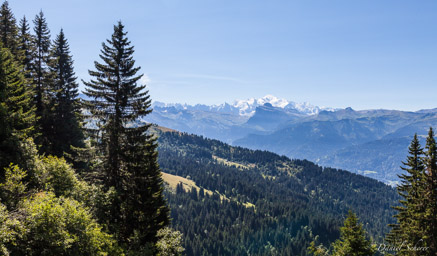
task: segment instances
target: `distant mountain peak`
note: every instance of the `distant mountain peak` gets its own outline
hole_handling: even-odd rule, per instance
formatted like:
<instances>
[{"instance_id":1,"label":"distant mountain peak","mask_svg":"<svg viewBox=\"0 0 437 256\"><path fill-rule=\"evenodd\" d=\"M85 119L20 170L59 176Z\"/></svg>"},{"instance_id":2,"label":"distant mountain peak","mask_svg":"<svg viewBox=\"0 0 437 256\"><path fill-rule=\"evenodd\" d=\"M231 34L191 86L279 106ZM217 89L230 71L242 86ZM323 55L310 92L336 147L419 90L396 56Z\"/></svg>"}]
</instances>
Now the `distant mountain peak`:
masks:
<instances>
[{"instance_id":1,"label":"distant mountain peak","mask_svg":"<svg viewBox=\"0 0 437 256\"><path fill-rule=\"evenodd\" d=\"M267 95L258 99L252 98L245 100L236 100L233 105L234 107L239 109L240 115L247 116L252 116L255 112L256 108L259 106L263 106L268 103L273 107L280 108L288 110L294 110L297 112L308 115L312 115L317 114L322 110L333 111L335 109L315 106L307 102L299 103L276 97L272 95Z\"/></svg>"},{"instance_id":2,"label":"distant mountain peak","mask_svg":"<svg viewBox=\"0 0 437 256\"><path fill-rule=\"evenodd\" d=\"M235 100L233 104L225 103L218 105L213 105L209 106L207 105L199 104L192 106L187 104L171 103L154 102L152 106L159 107L173 107L180 110L192 110L213 111L217 112L238 114L242 116L250 117L254 115L257 107L265 106L283 109L289 111L291 110L295 112L307 115L313 115L317 114L322 110L332 111L335 109L315 106L307 102L298 103L281 98L268 94L261 98L251 98L244 100Z\"/></svg>"}]
</instances>

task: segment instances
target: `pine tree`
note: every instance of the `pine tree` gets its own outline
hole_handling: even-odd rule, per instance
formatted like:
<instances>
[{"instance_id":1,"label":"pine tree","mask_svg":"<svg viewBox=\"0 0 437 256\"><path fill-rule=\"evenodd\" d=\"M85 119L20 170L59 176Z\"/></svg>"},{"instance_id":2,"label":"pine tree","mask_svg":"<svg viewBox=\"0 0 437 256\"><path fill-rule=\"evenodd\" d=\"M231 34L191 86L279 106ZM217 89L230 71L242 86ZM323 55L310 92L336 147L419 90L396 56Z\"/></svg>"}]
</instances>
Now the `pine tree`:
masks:
<instances>
[{"instance_id":1,"label":"pine tree","mask_svg":"<svg viewBox=\"0 0 437 256\"><path fill-rule=\"evenodd\" d=\"M423 244L430 248L426 251L426 255L437 255L437 186L437 147L432 126L429 131L428 136L426 141L424 162L426 167L425 168L426 179L425 188L425 192L424 197L426 201L422 227L423 227L422 234Z\"/></svg>"},{"instance_id":2,"label":"pine tree","mask_svg":"<svg viewBox=\"0 0 437 256\"><path fill-rule=\"evenodd\" d=\"M62 29L53 44L51 54L53 60L50 64L50 70L54 76L52 89L56 92L53 99L55 101L52 105L54 106L54 110L51 114L50 122L52 122L53 134L49 137L51 147L49 153L60 157L65 153L72 154L71 146L78 147L84 147L83 136L80 122L82 118L79 99L78 86L73 68L73 61L70 52L67 40Z\"/></svg>"},{"instance_id":3,"label":"pine tree","mask_svg":"<svg viewBox=\"0 0 437 256\"><path fill-rule=\"evenodd\" d=\"M394 216L397 220L397 224L390 225L392 228L391 232L387 235L387 240L391 245L396 246L402 245L397 253L399 255L415 255L416 251L408 250L408 248L421 243L423 227L423 223L421 221L424 217L425 205L424 198L426 177L425 176L425 167L422 158L423 152L418 139L417 134L415 134L413 139L409 148L409 155L406 162L402 164L406 167L400 167L407 172L400 175L401 183L397 188L399 194L403 199L399 201L401 205L393 208L399 212Z\"/></svg>"},{"instance_id":4,"label":"pine tree","mask_svg":"<svg viewBox=\"0 0 437 256\"><path fill-rule=\"evenodd\" d=\"M0 37L2 44L3 42L3 47L8 48L14 56L17 61L21 55L18 50L18 30L15 18L10 8L7 0L0 6L0 31L1 35Z\"/></svg>"},{"instance_id":5,"label":"pine tree","mask_svg":"<svg viewBox=\"0 0 437 256\"><path fill-rule=\"evenodd\" d=\"M35 17L33 22L35 35L34 39L35 51L34 63L33 64L34 72L32 76L35 90L35 96L36 116L38 117L37 130L40 134L36 139L36 143L41 146L41 152L49 152L51 146L49 136L53 134L53 130L50 113L51 113L54 107L50 105L53 101L53 92L50 87L51 79L51 75L49 71L50 53L50 32L48 28L46 20L42 11Z\"/></svg>"},{"instance_id":6,"label":"pine tree","mask_svg":"<svg viewBox=\"0 0 437 256\"><path fill-rule=\"evenodd\" d=\"M362 224L358 222L356 215L350 210L342 228L340 230L341 235L339 240L336 240L333 244L333 255L344 256L344 255L353 256L367 256L375 254L375 248L372 246L370 241L366 239L365 231L363 229Z\"/></svg>"},{"instance_id":7,"label":"pine tree","mask_svg":"<svg viewBox=\"0 0 437 256\"><path fill-rule=\"evenodd\" d=\"M26 86L24 77L15 63L13 56L7 48L1 48L0 51L0 135L0 181L4 176L4 168L8 166L11 162L20 163L21 153L19 141L30 136L34 126L35 120L35 110L32 103L32 91Z\"/></svg>"},{"instance_id":8,"label":"pine tree","mask_svg":"<svg viewBox=\"0 0 437 256\"><path fill-rule=\"evenodd\" d=\"M140 250L144 245L156 243L158 230L169 223L168 209L163 198L162 178L157 162L156 141L149 131L150 125L138 121L151 112L151 100L144 85L139 85L138 81L142 76L137 74L141 67L135 67L135 62L133 58L134 49L127 37L122 23L118 22L110 39L103 43L100 57L103 63L95 62L96 71L88 71L94 79L84 83L86 87L86 95L91 98L84 104L94 120L97 127L91 133L97 143L103 156L101 165L102 181L107 189L113 188L117 193L108 215L108 225L116 235L119 241L127 246L132 250Z\"/></svg>"}]
</instances>

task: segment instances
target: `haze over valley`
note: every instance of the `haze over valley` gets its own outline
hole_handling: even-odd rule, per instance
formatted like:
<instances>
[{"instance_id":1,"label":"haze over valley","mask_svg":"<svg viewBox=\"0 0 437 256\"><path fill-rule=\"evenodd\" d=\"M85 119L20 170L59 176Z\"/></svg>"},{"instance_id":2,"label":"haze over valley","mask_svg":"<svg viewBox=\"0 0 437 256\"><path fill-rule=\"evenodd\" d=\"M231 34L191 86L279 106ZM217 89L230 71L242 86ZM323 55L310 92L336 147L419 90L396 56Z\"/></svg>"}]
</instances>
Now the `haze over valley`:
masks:
<instances>
[{"instance_id":1,"label":"haze over valley","mask_svg":"<svg viewBox=\"0 0 437 256\"><path fill-rule=\"evenodd\" d=\"M437 127L437 109L421 110L413 112L381 109L356 111L351 108L339 109L315 106L308 103L297 103L270 95L258 99L236 100L233 104L226 103L219 105L209 105L168 104L160 102L153 102L154 110L145 120L169 128L220 140L233 145L257 149L268 150L295 159L307 159L321 165L344 169L379 180L391 185L396 184L399 180L398 176L401 172L400 165L408 151L408 146L415 132L422 138L427 134L429 127Z\"/></svg>"},{"instance_id":2,"label":"haze over valley","mask_svg":"<svg viewBox=\"0 0 437 256\"><path fill-rule=\"evenodd\" d=\"M153 0L107 1L3 0L0 4L0 255L11 256L59 255L142 256L328 256L418 256L437 256L437 143L434 129L437 125L437 35L437 2L433 1L246 1Z\"/></svg>"}]
</instances>

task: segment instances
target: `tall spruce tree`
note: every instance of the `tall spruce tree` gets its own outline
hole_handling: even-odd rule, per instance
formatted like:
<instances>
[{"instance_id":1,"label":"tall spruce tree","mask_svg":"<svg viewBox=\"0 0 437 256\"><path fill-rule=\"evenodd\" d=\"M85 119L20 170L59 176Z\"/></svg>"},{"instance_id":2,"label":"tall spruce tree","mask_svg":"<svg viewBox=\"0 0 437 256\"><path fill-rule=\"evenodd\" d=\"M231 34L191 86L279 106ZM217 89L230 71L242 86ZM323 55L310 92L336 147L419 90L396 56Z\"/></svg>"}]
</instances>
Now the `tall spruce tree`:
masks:
<instances>
[{"instance_id":1,"label":"tall spruce tree","mask_svg":"<svg viewBox=\"0 0 437 256\"><path fill-rule=\"evenodd\" d=\"M18 164L22 162L21 157L20 140L27 138L32 131L35 121L35 110L32 103L32 96L33 92L24 84L25 80L20 70L15 63L13 56L7 48L1 48L0 51L0 135L0 180L4 179L4 168L13 162Z\"/></svg>"},{"instance_id":2,"label":"tall spruce tree","mask_svg":"<svg viewBox=\"0 0 437 256\"><path fill-rule=\"evenodd\" d=\"M128 40L127 35L121 22L118 22L110 39L103 43L100 56L102 63L95 62L95 70L88 73L94 78L88 82L83 82L86 86L85 94L90 98L85 105L91 116L95 120L97 128L91 129L98 147L103 155L101 167L102 181L108 190L113 189L115 193L114 200L108 212L106 221L112 232L116 234L118 240L130 250L139 251L144 245L156 243L157 239L156 235L158 230L168 224L169 220L167 207L163 198L162 178L157 162L156 141L149 131L150 125L138 121L151 112L151 101L145 86L137 83L143 75L136 75L141 67L135 67L135 62L133 58L134 48Z\"/></svg>"},{"instance_id":3,"label":"tall spruce tree","mask_svg":"<svg viewBox=\"0 0 437 256\"><path fill-rule=\"evenodd\" d=\"M17 61L21 56L18 50L18 29L17 25L16 20L9 6L8 1L4 1L0 8L0 31L1 35L0 37L2 44L3 42L3 47L8 48L11 52Z\"/></svg>"},{"instance_id":4,"label":"tall spruce tree","mask_svg":"<svg viewBox=\"0 0 437 256\"><path fill-rule=\"evenodd\" d=\"M344 221L344 225L340 230L341 235L339 240L336 240L333 244L333 255L338 256L346 256L344 255L353 256L369 256L375 254L375 248L371 246L371 242L367 239L361 223L359 223L357 218L355 214L351 211L349 211L346 220Z\"/></svg>"},{"instance_id":5,"label":"tall spruce tree","mask_svg":"<svg viewBox=\"0 0 437 256\"><path fill-rule=\"evenodd\" d=\"M49 70L50 56L50 32L48 28L46 20L42 11L33 20L35 34L34 39L35 53L33 67L34 71L32 75L35 92L35 96L36 116L38 117L37 128L39 135L36 139L36 143L41 146L41 152L49 152L51 146L49 137L53 134L53 130L50 113L53 111L53 106L50 104L53 103L53 90L51 90L51 75Z\"/></svg>"},{"instance_id":6,"label":"tall spruce tree","mask_svg":"<svg viewBox=\"0 0 437 256\"><path fill-rule=\"evenodd\" d=\"M426 174L425 191L424 197L426 201L425 202L425 210L424 212L422 236L424 241L424 245L430 248L426 251L426 255L437 255L437 147L432 126L429 131L428 136L426 141L424 162L426 170L425 173Z\"/></svg>"},{"instance_id":7,"label":"tall spruce tree","mask_svg":"<svg viewBox=\"0 0 437 256\"><path fill-rule=\"evenodd\" d=\"M29 84L31 84L32 72L32 61L35 53L34 52L34 48L33 44L34 40L31 34L30 33L30 29L29 24L25 16L20 20L19 26L19 30L18 34L19 42L18 50L22 53L23 57L22 62L22 66L25 77L29 80Z\"/></svg>"},{"instance_id":8,"label":"tall spruce tree","mask_svg":"<svg viewBox=\"0 0 437 256\"><path fill-rule=\"evenodd\" d=\"M65 152L69 155L74 154L70 146L79 147L84 147L83 141L84 137L81 127L81 123L82 118L79 99L78 86L73 68L73 62L68 43L66 38L62 29L53 43L51 54L53 60L50 64L50 71L54 75L52 88L55 93L53 100L56 101L52 104L55 110L51 113L52 118L49 120L52 122L53 134L49 137L50 141L50 154L58 156L63 156Z\"/></svg>"},{"instance_id":9,"label":"tall spruce tree","mask_svg":"<svg viewBox=\"0 0 437 256\"><path fill-rule=\"evenodd\" d=\"M409 148L409 155L406 162L402 164L406 167L400 167L406 172L398 176L401 182L397 189L399 194L403 199L399 201L401 205L393 208L397 210L397 214L393 216L397 219L397 224L389 225L393 228L387 236L387 241L393 246L399 246L400 248L396 255L415 255L419 252L408 249L421 243L423 228L423 222L425 207L424 199L426 182L425 169L422 157L424 152L419 142L417 134L415 134Z\"/></svg>"},{"instance_id":10,"label":"tall spruce tree","mask_svg":"<svg viewBox=\"0 0 437 256\"><path fill-rule=\"evenodd\" d=\"M401 205L394 208L399 211L395 216L399 223L392 225L392 230L387 236L388 242L401 248L396 255L437 255L437 217L437 149L433 129L430 128L426 142L425 151L421 149L417 136L415 135L409 149L409 154L404 170L408 173L400 175L401 183L398 187L398 192L403 199L399 201Z\"/></svg>"}]
</instances>

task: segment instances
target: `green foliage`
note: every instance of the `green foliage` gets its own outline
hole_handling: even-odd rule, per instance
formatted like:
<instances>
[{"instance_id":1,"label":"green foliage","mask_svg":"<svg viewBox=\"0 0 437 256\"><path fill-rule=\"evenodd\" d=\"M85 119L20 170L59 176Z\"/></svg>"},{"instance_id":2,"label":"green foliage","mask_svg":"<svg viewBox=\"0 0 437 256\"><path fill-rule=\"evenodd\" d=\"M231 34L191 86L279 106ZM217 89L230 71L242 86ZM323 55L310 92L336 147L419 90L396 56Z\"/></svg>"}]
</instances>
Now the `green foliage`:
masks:
<instances>
[{"instance_id":1,"label":"green foliage","mask_svg":"<svg viewBox=\"0 0 437 256\"><path fill-rule=\"evenodd\" d=\"M14 217L10 216L3 207L1 226L2 232L0 248L21 255L120 255L121 252L110 235L102 231L100 227L86 208L76 200L62 197L56 197L52 192L41 192L33 196L27 197L30 193L23 182L27 174L17 166L10 166L6 171L6 181L0 185L1 199L6 203L9 209L13 209L15 213ZM51 190L60 195L71 195L77 193L80 183L71 168L64 160L52 157L42 159L42 165L46 174L43 180L47 183L39 185Z\"/></svg>"},{"instance_id":2,"label":"green foliage","mask_svg":"<svg viewBox=\"0 0 437 256\"><path fill-rule=\"evenodd\" d=\"M49 67L51 59L50 58L50 32L46 20L42 11L33 19L35 36L33 37L35 50L32 62L33 74L32 76L33 80L33 84L35 91L35 96L36 116L38 117L37 128L39 135L35 140L37 144L41 146L40 151L43 152L50 152L50 142L49 137L53 132L51 113L53 110L53 96L52 83L51 79L53 78L48 67Z\"/></svg>"},{"instance_id":3,"label":"green foliage","mask_svg":"<svg viewBox=\"0 0 437 256\"><path fill-rule=\"evenodd\" d=\"M20 222L12 217L6 208L7 207L0 202L0 255L10 256L10 252L8 248L9 247L17 246L17 239L19 239L24 231L24 229Z\"/></svg>"},{"instance_id":4,"label":"green foliage","mask_svg":"<svg viewBox=\"0 0 437 256\"><path fill-rule=\"evenodd\" d=\"M0 184L0 197L7 205L9 209L15 209L18 203L25 194L27 188L25 183L22 182L27 175L27 173L21 169L16 165L11 164L8 168L5 169L5 182Z\"/></svg>"},{"instance_id":5,"label":"green foliage","mask_svg":"<svg viewBox=\"0 0 437 256\"><path fill-rule=\"evenodd\" d=\"M159 238L158 242L157 243L158 256L175 256L180 255L184 252L184 248L182 246L182 234L178 231L176 231L168 227L159 230L157 234Z\"/></svg>"},{"instance_id":6,"label":"green foliage","mask_svg":"<svg viewBox=\"0 0 437 256\"><path fill-rule=\"evenodd\" d=\"M38 153L37 147L34 142L32 138L27 138L27 139L20 141L19 148L20 150L21 160L18 165L27 172L27 177L25 181L28 182L28 187L31 189L42 189L41 185L46 178L46 174L44 170L45 170L43 163L42 158Z\"/></svg>"},{"instance_id":7,"label":"green foliage","mask_svg":"<svg viewBox=\"0 0 437 256\"><path fill-rule=\"evenodd\" d=\"M17 244L16 252L28 255L117 255L117 248L115 242L110 235L102 231L102 229L92 217L88 210L84 208L82 204L72 199L62 198L56 198L53 194L42 192L24 201L23 206L26 216L25 222L26 232L22 239Z\"/></svg>"},{"instance_id":8,"label":"green foliage","mask_svg":"<svg viewBox=\"0 0 437 256\"><path fill-rule=\"evenodd\" d=\"M78 195L79 191L83 191L83 182L79 180L73 168L64 159L51 156L45 157L38 155L37 149L31 138L27 138L29 139L23 140L19 143L19 147L21 156L21 161L20 166L23 170L27 170L24 181L28 183L28 187L33 190L49 190L54 192L58 196L65 196Z\"/></svg>"},{"instance_id":9,"label":"green foliage","mask_svg":"<svg viewBox=\"0 0 437 256\"><path fill-rule=\"evenodd\" d=\"M200 189L197 198L190 190L182 189L180 185L176 187L176 193L167 192L166 196L171 210L172 226L183 233L183 245L187 255L269 255L274 251L279 255L307 255L307 248L316 236L322 244L330 244L339 237L339 223L338 216L344 215L350 207L355 210L366 225L366 229L374 240L382 242L382 238L389 229L385 226L393 221L391 215L395 212L388 207L395 204L398 199L396 192L393 188L371 179L345 171L320 167L308 161L294 160L268 152L233 147L221 142L183 133L171 132L159 132L159 163L164 172L192 179ZM238 164L231 166L216 160L213 155Z\"/></svg>"},{"instance_id":10,"label":"green foliage","mask_svg":"<svg viewBox=\"0 0 437 256\"><path fill-rule=\"evenodd\" d=\"M101 58L103 63L95 62L96 71L88 71L93 78L88 82L84 82L86 89L85 94L91 98L84 103L98 129L89 129L94 145L101 154L102 163L96 166L100 179L107 191L114 190L115 196L110 208L102 212L107 213L101 220L106 223L111 231L116 233L117 240L126 245L128 251L138 251L144 244L157 242L156 232L169 223L168 210L162 195L162 181L159 167L157 163L156 142L152 135L148 132L150 125L142 124L134 126L132 124L151 112L151 100L144 86L137 83L142 76L137 74L140 68L135 66L133 56L134 50L126 36L123 25L120 21L115 27L111 38L102 44Z\"/></svg>"},{"instance_id":11,"label":"green foliage","mask_svg":"<svg viewBox=\"0 0 437 256\"><path fill-rule=\"evenodd\" d=\"M394 246L397 245L404 244L397 253L397 255L415 255L414 251L407 250L409 245L410 246L421 244L422 234L423 228L420 222L423 218L424 208L424 204L423 200L425 184L425 169L424 162L422 158L423 152L416 133L409 148L409 155L402 169L406 172L399 176L401 183L397 188L399 195L403 198L400 201L400 206L393 207L399 212L393 217L397 218L397 223L390 225L392 229L388 235L387 233L387 242Z\"/></svg>"},{"instance_id":12,"label":"green foliage","mask_svg":"<svg viewBox=\"0 0 437 256\"><path fill-rule=\"evenodd\" d=\"M341 234L340 239L335 241L332 246L333 246L333 255L338 256L350 255L351 256L366 256L373 255L376 251L373 245L372 246L370 241L366 239L365 231L363 229L363 224L359 223L357 218L355 214L350 210L341 230Z\"/></svg>"},{"instance_id":13,"label":"green foliage","mask_svg":"<svg viewBox=\"0 0 437 256\"><path fill-rule=\"evenodd\" d=\"M421 222L423 228L422 233L423 240L423 245L430 248L426 251L426 255L436 255L437 253L437 183L437 147L432 126L429 131L426 143L424 155L425 171L425 183L424 187L425 193L423 194L425 207L424 215Z\"/></svg>"},{"instance_id":14,"label":"green foliage","mask_svg":"<svg viewBox=\"0 0 437 256\"><path fill-rule=\"evenodd\" d=\"M35 35L31 35L29 25L25 17L20 22L19 28L6 0L0 8L0 227L0 255L148 255L180 253L181 234L175 231L164 230L157 236L158 231L169 223L168 209L163 196L162 179L157 160L157 141L149 132L150 125L132 125L151 111L151 101L145 87L137 83L141 76L136 74L139 69L132 58L133 48L127 39L121 23L114 27L114 35L103 45L102 58L104 64L96 64L97 72L89 71L98 81L92 80L88 85L92 100L87 103L93 120L97 120L99 137L91 137L89 145L85 145L82 130L82 117L76 78L68 43L62 30L52 44L50 40L50 32L42 10L33 21ZM108 100L101 106L96 100ZM158 247L155 242L161 239Z\"/></svg>"},{"instance_id":15,"label":"green foliage","mask_svg":"<svg viewBox=\"0 0 437 256\"><path fill-rule=\"evenodd\" d=\"M8 48L13 54L16 59L20 58L21 56L18 49L18 30L15 18L10 8L8 1L4 1L0 8L0 33L1 31L0 39L4 47Z\"/></svg>"},{"instance_id":16,"label":"green foliage","mask_svg":"<svg viewBox=\"0 0 437 256\"><path fill-rule=\"evenodd\" d=\"M307 250L309 255L318 256L322 256L329 255L328 253L328 249L321 245L316 246L316 242L314 241L313 240L310 244L310 245Z\"/></svg>"},{"instance_id":17,"label":"green foliage","mask_svg":"<svg viewBox=\"0 0 437 256\"><path fill-rule=\"evenodd\" d=\"M2 47L0 50L0 123L2 124L0 128L0 180L4 178L3 168L7 167L12 162L19 163L22 161L20 153L20 140L27 138L31 134L35 120L35 110L32 105L31 95L32 91L25 85L23 76L17 67L13 58L8 49Z\"/></svg>"},{"instance_id":18,"label":"green foliage","mask_svg":"<svg viewBox=\"0 0 437 256\"><path fill-rule=\"evenodd\" d=\"M27 80L27 82L30 86L32 83L32 75L33 77L32 68L32 63L35 52L35 48L33 44L33 37L30 33L30 29L29 24L25 16L20 20L18 35L19 42L18 49L23 56L21 63L23 67L24 74Z\"/></svg>"},{"instance_id":19,"label":"green foliage","mask_svg":"<svg viewBox=\"0 0 437 256\"><path fill-rule=\"evenodd\" d=\"M45 169L46 175L45 188L50 191L53 191L56 196L63 196L68 197L79 192L80 188L80 183L75 172L71 166L62 158L52 157L54 156L50 156L43 159L43 165Z\"/></svg>"},{"instance_id":20,"label":"green foliage","mask_svg":"<svg viewBox=\"0 0 437 256\"><path fill-rule=\"evenodd\" d=\"M409 148L409 154L403 168L406 173L400 175L401 183L398 187L398 192L401 197L400 206L394 207L397 211L396 218L398 223L391 225L392 229L387 236L387 240L391 245L400 247L396 255L435 255L437 252L437 222L436 218L437 214L437 149L433 129L430 128L426 142L425 151L421 148L416 134L414 137Z\"/></svg>"},{"instance_id":21,"label":"green foliage","mask_svg":"<svg viewBox=\"0 0 437 256\"><path fill-rule=\"evenodd\" d=\"M61 158L66 152L69 156L74 153L70 147L84 147L83 141L84 137L82 131L80 123L82 119L81 111L78 96L78 86L73 68L73 62L68 43L62 28L52 45L51 53L50 72L54 76L52 88L53 94L52 99L53 111L49 114L52 130L48 137L50 147L47 149L46 153L55 155Z\"/></svg>"}]
</instances>

